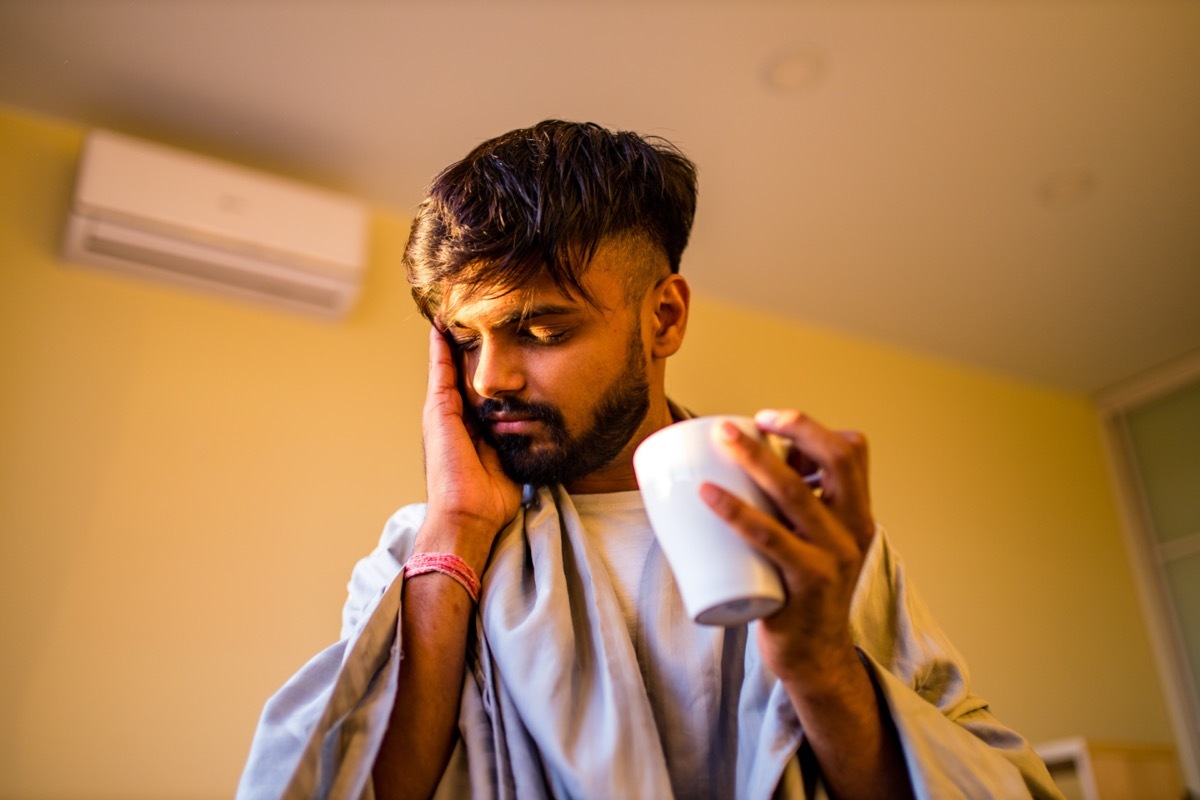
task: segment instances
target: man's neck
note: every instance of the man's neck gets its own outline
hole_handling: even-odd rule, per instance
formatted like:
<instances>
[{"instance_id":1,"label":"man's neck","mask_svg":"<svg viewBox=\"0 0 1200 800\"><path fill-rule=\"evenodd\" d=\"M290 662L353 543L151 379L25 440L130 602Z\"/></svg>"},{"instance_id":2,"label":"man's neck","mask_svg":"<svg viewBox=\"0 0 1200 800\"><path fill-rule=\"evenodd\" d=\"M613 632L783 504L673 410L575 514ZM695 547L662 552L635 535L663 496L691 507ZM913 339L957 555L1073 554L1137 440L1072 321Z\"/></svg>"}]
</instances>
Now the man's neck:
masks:
<instances>
[{"instance_id":1,"label":"man's neck","mask_svg":"<svg viewBox=\"0 0 1200 800\"><path fill-rule=\"evenodd\" d=\"M633 467L633 453L643 440L656 431L675 421L665 396L660 396L657 402L652 402L651 408L642 424L622 450L608 465L564 486L569 494L586 494L607 493L636 490L638 486Z\"/></svg>"}]
</instances>

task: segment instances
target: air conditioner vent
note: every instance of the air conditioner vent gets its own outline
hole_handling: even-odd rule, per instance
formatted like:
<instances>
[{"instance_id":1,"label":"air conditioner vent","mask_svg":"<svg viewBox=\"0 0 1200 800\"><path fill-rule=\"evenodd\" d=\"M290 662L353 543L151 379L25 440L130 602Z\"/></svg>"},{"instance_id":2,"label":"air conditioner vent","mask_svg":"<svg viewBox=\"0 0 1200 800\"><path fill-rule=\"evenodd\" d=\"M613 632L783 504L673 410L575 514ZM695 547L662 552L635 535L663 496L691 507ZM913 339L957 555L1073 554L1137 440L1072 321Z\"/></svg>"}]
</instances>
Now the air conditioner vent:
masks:
<instances>
[{"instance_id":1,"label":"air conditioner vent","mask_svg":"<svg viewBox=\"0 0 1200 800\"><path fill-rule=\"evenodd\" d=\"M367 212L363 203L273 176L104 131L92 131L85 144L62 252L67 261L171 282L325 316L345 316L361 290L366 248ZM240 198L236 215L229 210L228 197Z\"/></svg>"},{"instance_id":2,"label":"air conditioner vent","mask_svg":"<svg viewBox=\"0 0 1200 800\"><path fill-rule=\"evenodd\" d=\"M226 288L248 293L254 297L267 300L276 299L316 310L336 312L341 310L343 293L334 289L302 284L290 279L268 275L261 271L245 270L229 265L182 254L105 238L97 234L89 234L85 243L86 250L99 256L124 261L136 262L172 275L199 282L206 288L219 290Z\"/></svg>"}]
</instances>

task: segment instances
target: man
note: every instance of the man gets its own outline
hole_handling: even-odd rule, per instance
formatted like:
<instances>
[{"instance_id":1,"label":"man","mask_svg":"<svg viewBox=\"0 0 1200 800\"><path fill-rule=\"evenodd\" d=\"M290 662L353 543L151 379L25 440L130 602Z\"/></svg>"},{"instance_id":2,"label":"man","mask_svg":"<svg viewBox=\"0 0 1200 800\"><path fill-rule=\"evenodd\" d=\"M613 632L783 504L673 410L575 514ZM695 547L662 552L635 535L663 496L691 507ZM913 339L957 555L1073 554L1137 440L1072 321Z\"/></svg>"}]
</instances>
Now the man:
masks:
<instances>
[{"instance_id":1,"label":"man","mask_svg":"<svg viewBox=\"0 0 1200 800\"><path fill-rule=\"evenodd\" d=\"M778 515L762 514L711 484L701 488L706 503L779 568L788 594L784 609L759 622L727 629L695 625L686 616L641 505L632 468L632 452L645 437L687 414L664 395L665 365L685 338L690 291L678 271L695 210L695 167L668 143L589 125L550 121L488 141L437 177L414 222L404 259L419 309L431 321L429 378L423 419L428 502L400 510L352 578L341 642L316 657L267 704L240 789L241 796L486 797L801 797L826 792L837 797L1058 796L1044 767L1020 737L1001 726L967 688L964 667L909 588L870 511L865 440L858 434L833 432L796 411L760 411L758 426L791 442L788 463L730 427L720 443L772 499ZM797 469L821 468L821 492L813 492Z\"/></svg>"}]
</instances>

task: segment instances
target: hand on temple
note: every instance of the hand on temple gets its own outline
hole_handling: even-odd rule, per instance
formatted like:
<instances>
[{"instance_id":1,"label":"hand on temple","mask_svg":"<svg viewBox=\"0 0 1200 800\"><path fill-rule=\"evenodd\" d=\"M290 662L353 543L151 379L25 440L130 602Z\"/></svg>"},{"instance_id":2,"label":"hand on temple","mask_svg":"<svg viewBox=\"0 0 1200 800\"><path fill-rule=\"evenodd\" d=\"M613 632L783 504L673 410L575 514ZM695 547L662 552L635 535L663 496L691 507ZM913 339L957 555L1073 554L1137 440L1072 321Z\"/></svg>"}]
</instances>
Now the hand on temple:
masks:
<instances>
[{"instance_id":1,"label":"hand on temple","mask_svg":"<svg viewBox=\"0 0 1200 800\"><path fill-rule=\"evenodd\" d=\"M481 574L494 537L514 516L519 508L521 488L504 474L495 451L468 427L463 398L458 385L458 369L450 346L435 326L430 333L430 370L423 416L425 462L428 497L428 522L420 549L456 552Z\"/></svg>"}]
</instances>

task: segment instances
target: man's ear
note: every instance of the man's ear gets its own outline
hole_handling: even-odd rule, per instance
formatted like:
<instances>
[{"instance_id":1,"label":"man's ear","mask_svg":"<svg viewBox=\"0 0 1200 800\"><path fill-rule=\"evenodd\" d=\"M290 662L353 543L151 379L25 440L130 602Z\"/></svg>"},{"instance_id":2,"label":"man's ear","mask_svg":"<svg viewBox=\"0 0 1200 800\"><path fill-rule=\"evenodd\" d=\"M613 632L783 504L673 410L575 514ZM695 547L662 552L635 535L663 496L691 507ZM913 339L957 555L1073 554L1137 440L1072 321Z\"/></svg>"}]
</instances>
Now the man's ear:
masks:
<instances>
[{"instance_id":1,"label":"man's ear","mask_svg":"<svg viewBox=\"0 0 1200 800\"><path fill-rule=\"evenodd\" d=\"M677 274L671 274L658 283L651 291L653 302L653 314L651 352L652 357L662 359L673 355L681 346L686 330L690 298L690 288L684 278Z\"/></svg>"}]
</instances>

